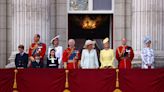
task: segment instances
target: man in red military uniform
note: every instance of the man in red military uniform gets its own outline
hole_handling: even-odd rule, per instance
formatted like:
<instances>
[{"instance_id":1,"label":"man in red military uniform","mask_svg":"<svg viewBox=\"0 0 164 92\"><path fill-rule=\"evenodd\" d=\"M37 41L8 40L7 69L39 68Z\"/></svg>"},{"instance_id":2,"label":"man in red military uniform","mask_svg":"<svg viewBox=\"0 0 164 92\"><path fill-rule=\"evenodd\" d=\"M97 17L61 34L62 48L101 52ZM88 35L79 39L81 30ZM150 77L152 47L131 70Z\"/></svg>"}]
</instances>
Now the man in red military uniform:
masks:
<instances>
[{"instance_id":1,"label":"man in red military uniform","mask_svg":"<svg viewBox=\"0 0 164 92\"><path fill-rule=\"evenodd\" d=\"M116 58L118 61L118 68L121 69L131 69L131 63L134 57L134 53L132 48L131 47L126 45L127 40L124 38L122 40L122 45L117 48L116 51Z\"/></svg>"},{"instance_id":2,"label":"man in red military uniform","mask_svg":"<svg viewBox=\"0 0 164 92\"><path fill-rule=\"evenodd\" d=\"M34 37L34 43L32 43L29 49L29 58L31 62L32 67L35 68L42 68L43 66L43 61L46 50L46 44L40 42L40 35L38 34L37 33Z\"/></svg>"},{"instance_id":3,"label":"man in red military uniform","mask_svg":"<svg viewBox=\"0 0 164 92\"><path fill-rule=\"evenodd\" d=\"M74 39L70 39L68 42L69 47L66 49L64 51L63 55L62 60L64 64L64 68L67 69L78 69L79 65L78 59L79 60L80 59L80 55L79 51L75 48L75 43Z\"/></svg>"}]
</instances>

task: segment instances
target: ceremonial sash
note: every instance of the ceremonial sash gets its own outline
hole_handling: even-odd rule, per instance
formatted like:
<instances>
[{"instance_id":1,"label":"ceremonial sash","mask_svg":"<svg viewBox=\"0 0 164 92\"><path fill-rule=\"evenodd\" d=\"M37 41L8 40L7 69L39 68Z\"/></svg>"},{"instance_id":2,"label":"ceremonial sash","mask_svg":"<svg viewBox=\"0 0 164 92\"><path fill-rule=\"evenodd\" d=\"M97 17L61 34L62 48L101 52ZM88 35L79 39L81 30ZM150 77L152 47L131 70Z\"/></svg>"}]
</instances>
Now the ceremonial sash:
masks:
<instances>
[{"instance_id":1,"label":"ceremonial sash","mask_svg":"<svg viewBox=\"0 0 164 92\"><path fill-rule=\"evenodd\" d=\"M39 48L37 47L42 45L42 43L38 43L38 45L34 44L36 45L32 48L31 46L32 50L33 48L32 55L33 57L36 53L38 49Z\"/></svg>"},{"instance_id":2,"label":"ceremonial sash","mask_svg":"<svg viewBox=\"0 0 164 92\"><path fill-rule=\"evenodd\" d=\"M37 49L34 49L32 53L32 55L33 57L36 53Z\"/></svg>"},{"instance_id":3,"label":"ceremonial sash","mask_svg":"<svg viewBox=\"0 0 164 92\"><path fill-rule=\"evenodd\" d=\"M121 57L125 48L125 47L122 46L123 48L120 53L120 49L118 48L117 48L119 56L120 57Z\"/></svg>"},{"instance_id":4,"label":"ceremonial sash","mask_svg":"<svg viewBox=\"0 0 164 92\"><path fill-rule=\"evenodd\" d=\"M69 59L71 55L74 50L74 49L74 48L70 50L72 51L68 51L67 49L68 55L67 59L68 58Z\"/></svg>"}]
</instances>

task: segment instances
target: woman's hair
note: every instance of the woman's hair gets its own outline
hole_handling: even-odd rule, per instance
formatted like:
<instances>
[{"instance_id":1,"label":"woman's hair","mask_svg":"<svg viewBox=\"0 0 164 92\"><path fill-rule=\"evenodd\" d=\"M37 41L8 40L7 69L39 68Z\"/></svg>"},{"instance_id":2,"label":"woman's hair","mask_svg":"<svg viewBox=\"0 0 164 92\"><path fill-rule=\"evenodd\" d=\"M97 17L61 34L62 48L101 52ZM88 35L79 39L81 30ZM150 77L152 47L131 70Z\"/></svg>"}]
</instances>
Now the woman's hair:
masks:
<instances>
[{"instance_id":1,"label":"woman's hair","mask_svg":"<svg viewBox=\"0 0 164 92\"><path fill-rule=\"evenodd\" d=\"M54 51L55 53L55 49L51 49L49 54L49 58L51 58L51 52ZM54 57L57 57L55 55L54 53Z\"/></svg>"},{"instance_id":2,"label":"woman's hair","mask_svg":"<svg viewBox=\"0 0 164 92\"><path fill-rule=\"evenodd\" d=\"M38 34L35 35L39 38L40 38L40 35Z\"/></svg>"}]
</instances>

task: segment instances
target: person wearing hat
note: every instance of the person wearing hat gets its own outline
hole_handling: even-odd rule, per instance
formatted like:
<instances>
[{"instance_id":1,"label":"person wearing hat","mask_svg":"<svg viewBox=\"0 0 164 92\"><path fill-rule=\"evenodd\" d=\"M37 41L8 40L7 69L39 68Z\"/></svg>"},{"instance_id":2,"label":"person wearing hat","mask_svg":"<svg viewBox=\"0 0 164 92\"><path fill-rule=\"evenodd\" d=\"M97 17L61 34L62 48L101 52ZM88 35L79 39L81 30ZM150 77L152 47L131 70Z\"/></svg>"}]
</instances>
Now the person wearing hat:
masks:
<instances>
[{"instance_id":1,"label":"person wearing hat","mask_svg":"<svg viewBox=\"0 0 164 92\"><path fill-rule=\"evenodd\" d=\"M68 44L68 48L65 49L63 55L62 60L64 64L64 68L67 69L78 69L79 67L78 63L79 64L80 57L80 53L79 50L75 48L75 40L73 39L69 39Z\"/></svg>"},{"instance_id":2,"label":"person wearing hat","mask_svg":"<svg viewBox=\"0 0 164 92\"><path fill-rule=\"evenodd\" d=\"M51 49L55 49L55 55L57 59L58 57L58 65L59 63L58 68L62 68L62 61L63 47L61 46L59 46L59 37L61 36L58 35L52 39L51 42L51 44L53 45L49 46L48 51L48 59L50 56L49 57Z\"/></svg>"},{"instance_id":3,"label":"person wearing hat","mask_svg":"<svg viewBox=\"0 0 164 92\"><path fill-rule=\"evenodd\" d=\"M150 36L146 36L144 39L145 48L143 48L141 52L142 64L142 68L145 69L150 69L154 68L154 52L152 48L150 48L151 46L151 41Z\"/></svg>"},{"instance_id":4,"label":"person wearing hat","mask_svg":"<svg viewBox=\"0 0 164 92\"><path fill-rule=\"evenodd\" d=\"M118 61L118 68L121 69L131 69L131 63L134 57L134 53L132 47L126 45L127 40L124 38L122 40L122 45L117 48L116 51L116 58Z\"/></svg>"},{"instance_id":5,"label":"person wearing hat","mask_svg":"<svg viewBox=\"0 0 164 92\"><path fill-rule=\"evenodd\" d=\"M100 68L108 69L109 68L114 68L113 61L114 63L114 51L113 50L109 48L109 38L105 38L103 41L104 49L100 51L100 60L101 64Z\"/></svg>"},{"instance_id":6,"label":"person wearing hat","mask_svg":"<svg viewBox=\"0 0 164 92\"><path fill-rule=\"evenodd\" d=\"M99 68L98 60L97 55L97 53L95 49L94 50L95 41L90 40L86 40L84 47L85 49L82 50L81 62L80 65L81 63L81 68L84 69L95 69Z\"/></svg>"}]
</instances>

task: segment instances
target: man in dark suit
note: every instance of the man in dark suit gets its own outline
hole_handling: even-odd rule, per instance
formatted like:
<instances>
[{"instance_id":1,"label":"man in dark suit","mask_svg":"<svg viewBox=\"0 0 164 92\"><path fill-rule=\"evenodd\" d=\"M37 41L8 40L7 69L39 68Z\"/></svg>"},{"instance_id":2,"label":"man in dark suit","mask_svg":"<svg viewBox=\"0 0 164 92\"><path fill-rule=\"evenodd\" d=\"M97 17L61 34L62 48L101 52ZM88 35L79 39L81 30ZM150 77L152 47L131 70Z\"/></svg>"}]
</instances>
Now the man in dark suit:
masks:
<instances>
[{"instance_id":1,"label":"man in dark suit","mask_svg":"<svg viewBox=\"0 0 164 92\"><path fill-rule=\"evenodd\" d=\"M27 55L24 51L24 46L23 45L19 45L18 48L19 52L20 53L16 54L15 62L16 68L27 68L28 60L28 53Z\"/></svg>"}]
</instances>

